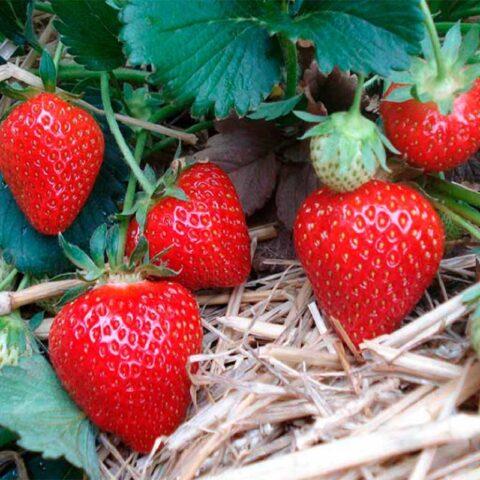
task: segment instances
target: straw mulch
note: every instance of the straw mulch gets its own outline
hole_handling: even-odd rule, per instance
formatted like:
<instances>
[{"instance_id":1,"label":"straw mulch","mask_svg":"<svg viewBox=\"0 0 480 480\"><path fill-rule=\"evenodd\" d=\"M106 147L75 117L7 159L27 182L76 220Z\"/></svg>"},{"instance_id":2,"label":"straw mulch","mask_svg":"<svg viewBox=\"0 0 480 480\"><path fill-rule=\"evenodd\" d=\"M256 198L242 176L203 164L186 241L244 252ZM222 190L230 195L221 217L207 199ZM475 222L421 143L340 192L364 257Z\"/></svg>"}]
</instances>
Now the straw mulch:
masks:
<instances>
[{"instance_id":1,"label":"straw mulch","mask_svg":"<svg viewBox=\"0 0 480 480\"><path fill-rule=\"evenodd\" d=\"M145 479L286 480L320 478L344 480L445 479L480 479L480 417L476 416L480 386L480 366L468 340L468 309L457 294L476 282L476 258L474 254L464 254L443 261L437 280L399 330L362 346L361 352L350 352L316 306L311 287L300 265L294 261L278 261L281 272L249 282L225 295L200 296L205 333L203 354L190 359L199 368L192 376L192 407L186 422L170 437L159 440L155 452L148 456L140 456L125 449L113 438L101 434L99 451L104 477L110 479Z\"/></svg>"}]
</instances>

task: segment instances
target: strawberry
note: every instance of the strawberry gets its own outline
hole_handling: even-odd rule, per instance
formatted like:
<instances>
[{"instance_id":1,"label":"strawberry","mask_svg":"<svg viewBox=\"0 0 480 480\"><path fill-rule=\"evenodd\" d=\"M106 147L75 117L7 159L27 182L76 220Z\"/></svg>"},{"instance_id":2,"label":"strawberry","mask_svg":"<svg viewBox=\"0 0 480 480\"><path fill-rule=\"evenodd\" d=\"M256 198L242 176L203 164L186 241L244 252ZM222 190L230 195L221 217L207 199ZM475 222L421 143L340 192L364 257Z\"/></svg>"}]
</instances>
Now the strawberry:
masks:
<instances>
[{"instance_id":1,"label":"strawberry","mask_svg":"<svg viewBox=\"0 0 480 480\"><path fill-rule=\"evenodd\" d=\"M398 103L388 102L388 95L400 86L394 84L387 92L387 99L381 103L381 113L387 135L393 144L404 156L411 165L421 168L428 172L437 172L453 168L466 162L480 147L480 79L474 83L471 89L459 95L455 98L452 111L444 116L433 101L424 103L414 99Z\"/></svg>"},{"instance_id":2,"label":"strawberry","mask_svg":"<svg viewBox=\"0 0 480 480\"><path fill-rule=\"evenodd\" d=\"M442 48L430 13L426 10L427 25L430 41L424 43L424 59L414 58L410 71L394 75L394 82L387 91L380 108L386 134L394 146L410 164L427 172L437 172L453 168L467 161L480 147L480 64L469 64L470 58L478 47L478 33L473 28L462 42L459 22L447 34Z\"/></svg>"},{"instance_id":3,"label":"strawberry","mask_svg":"<svg viewBox=\"0 0 480 480\"><path fill-rule=\"evenodd\" d=\"M171 282L138 281L134 283L108 283L97 287L66 305L55 318L51 329L49 346L52 363L62 383L74 400L99 428L116 434L137 452L149 452L158 436L171 434L183 419L190 401L190 382L187 370L188 357L201 351L202 333L199 311L194 297L181 285Z\"/></svg>"},{"instance_id":4,"label":"strawberry","mask_svg":"<svg viewBox=\"0 0 480 480\"><path fill-rule=\"evenodd\" d=\"M244 283L251 269L250 240L244 214L235 189L227 174L213 163L197 163L184 170L179 176L177 186L189 197L186 201L171 197L161 198L148 212L145 225L144 235L148 242L151 258L169 248L160 259L170 268L179 272L176 281L193 290L217 287L231 287ZM133 252L141 231L136 220L132 220L129 228L126 249L128 256Z\"/></svg>"},{"instance_id":5,"label":"strawberry","mask_svg":"<svg viewBox=\"0 0 480 480\"><path fill-rule=\"evenodd\" d=\"M336 318L355 345L359 345L362 341L393 331L419 300L436 273L443 253L444 243L443 226L436 212L427 200L415 190L407 186L374 180L351 192L338 195L328 189L321 189L310 195L299 210L294 229L294 238L297 254L312 284L318 303L328 316Z\"/></svg>"},{"instance_id":6,"label":"strawberry","mask_svg":"<svg viewBox=\"0 0 480 480\"><path fill-rule=\"evenodd\" d=\"M364 79L360 77L356 90L354 102L348 112L338 112L326 117L317 116L302 112L296 112L297 116L306 121L316 121L320 123L307 131L303 138L311 137L310 146L310 156L316 173L323 184L333 190L340 192L352 191L373 178L379 166L387 171L385 147L397 153L386 137L381 132L377 125L373 122L361 115L360 108Z\"/></svg>"},{"instance_id":7,"label":"strawberry","mask_svg":"<svg viewBox=\"0 0 480 480\"><path fill-rule=\"evenodd\" d=\"M16 107L8 116L0 126L0 170L20 208L34 228L43 234L54 235L67 229L73 222L81 210L89 196L102 163L104 150L104 139L101 129L90 114L69 104L56 95L48 93L42 93Z\"/></svg>"}]
</instances>

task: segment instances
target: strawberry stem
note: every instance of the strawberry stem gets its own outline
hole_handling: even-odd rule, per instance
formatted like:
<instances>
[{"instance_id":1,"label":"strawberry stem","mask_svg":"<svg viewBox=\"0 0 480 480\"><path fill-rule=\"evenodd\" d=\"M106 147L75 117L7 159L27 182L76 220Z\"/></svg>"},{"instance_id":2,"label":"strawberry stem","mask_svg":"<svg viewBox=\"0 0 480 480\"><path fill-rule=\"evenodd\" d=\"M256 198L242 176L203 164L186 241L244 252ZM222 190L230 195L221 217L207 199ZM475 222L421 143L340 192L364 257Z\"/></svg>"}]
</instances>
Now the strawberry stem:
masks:
<instances>
[{"instance_id":1,"label":"strawberry stem","mask_svg":"<svg viewBox=\"0 0 480 480\"><path fill-rule=\"evenodd\" d=\"M432 191L428 193L441 201L452 211L460 215L465 219L478 226L480 226L480 212L474 208L467 204L461 204L454 200L449 197L435 191Z\"/></svg>"},{"instance_id":2,"label":"strawberry stem","mask_svg":"<svg viewBox=\"0 0 480 480\"><path fill-rule=\"evenodd\" d=\"M440 40L436 29L435 24L426 0L421 0L420 2L421 8L425 16L425 24L427 31L429 37L431 41L437 67L437 80L441 81L445 79L447 75L447 69L442 57L441 46Z\"/></svg>"},{"instance_id":3,"label":"strawberry stem","mask_svg":"<svg viewBox=\"0 0 480 480\"><path fill-rule=\"evenodd\" d=\"M280 42L282 46L283 53L286 64L286 83L284 99L293 97L296 93L298 72L298 54L296 44L289 39L283 36L280 36Z\"/></svg>"},{"instance_id":4,"label":"strawberry stem","mask_svg":"<svg viewBox=\"0 0 480 480\"><path fill-rule=\"evenodd\" d=\"M141 186L147 195L152 196L155 190L155 186L151 184L137 163L121 132L118 124L115 118L110 98L109 81L108 73L102 71L101 78L101 93L102 101L108 125L115 139L117 144L123 155L125 160Z\"/></svg>"},{"instance_id":5,"label":"strawberry stem","mask_svg":"<svg viewBox=\"0 0 480 480\"><path fill-rule=\"evenodd\" d=\"M126 237L130 220L129 218L124 218L120 223L120 232L119 245L117 255L117 261L120 266L122 264L125 255ZM125 197L122 213L128 212L133 206L137 183L137 179L133 173L130 175ZM138 135L134 155L135 161L140 164L148 137L148 131L142 130Z\"/></svg>"},{"instance_id":6,"label":"strawberry stem","mask_svg":"<svg viewBox=\"0 0 480 480\"><path fill-rule=\"evenodd\" d=\"M471 205L476 207L480 207L480 193L474 191L453 183L442 180L436 177L428 177L428 181L427 190L428 192L428 186L433 186L435 190L447 195L452 198L463 201Z\"/></svg>"},{"instance_id":7,"label":"strawberry stem","mask_svg":"<svg viewBox=\"0 0 480 480\"><path fill-rule=\"evenodd\" d=\"M57 72L57 77L58 75L59 67L59 63L62 55L64 46L62 42L59 40L57 44L56 49L54 55L53 62L55 66L55 68Z\"/></svg>"},{"instance_id":8,"label":"strawberry stem","mask_svg":"<svg viewBox=\"0 0 480 480\"><path fill-rule=\"evenodd\" d=\"M349 110L349 112L352 117L360 114L362 95L365 81L365 77L363 74L359 74L353 102Z\"/></svg>"},{"instance_id":9,"label":"strawberry stem","mask_svg":"<svg viewBox=\"0 0 480 480\"><path fill-rule=\"evenodd\" d=\"M173 144L179 140L171 137L170 138L166 138L158 142L149 149L147 154L149 155L155 152L163 149ZM213 126L214 122L210 120L207 120L193 125L185 130L186 133L196 133L200 131L209 129Z\"/></svg>"},{"instance_id":10,"label":"strawberry stem","mask_svg":"<svg viewBox=\"0 0 480 480\"><path fill-rule=\"evenodd\" d=\"M278 37L282 49L283 55L286 65L286 84L284 98L288 98L292 97L296 94L298 74L298 55L296 43L281 33ZM287 15L289 14L289 0L281 0L281 11Z\"/></svg>"}]
</instances>

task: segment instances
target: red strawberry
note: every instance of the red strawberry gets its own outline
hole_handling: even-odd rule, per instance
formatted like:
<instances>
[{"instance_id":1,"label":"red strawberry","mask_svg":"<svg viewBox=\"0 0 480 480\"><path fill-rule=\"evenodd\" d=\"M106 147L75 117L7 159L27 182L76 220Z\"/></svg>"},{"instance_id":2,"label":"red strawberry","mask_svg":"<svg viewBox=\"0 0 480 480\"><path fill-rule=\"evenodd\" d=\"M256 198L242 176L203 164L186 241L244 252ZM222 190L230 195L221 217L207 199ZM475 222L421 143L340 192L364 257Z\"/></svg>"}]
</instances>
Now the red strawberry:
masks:
<instances>
[{"instance_id":1,"label":"red strawberry","mask_svg":"<svg viewBox=\"0 0 480 480\"><path fill-rule=\"evenodd\" d=\"M415 305L435 275L442 257L444 245L444 234L442 224L436 212L426 199L411 187L374 180L349 193L337 194L327 189L320 189L307 198L299 211L294 229L294 239L297 253L312 284L317 300L328 316L338 319L354 344L358 346L363 340L392 332Z\"/></svg>"},{"instance_id":2,"label":"red strawberry","mask_svg":"<svg viewBox=\"0 0 480 480\"><path fill-rule=\"evenodd\" d=\"M186 366L188 357L201 351L202 333L199 312L195 299L184 287L172 282L157 282L141 281L137 283L111 283L102 285L83 295L65 306L55 319L50 334L50 356L54 367L65 388L76 402L99 428L116 434L135 450L141 452L149 452L157 437L172 433L183 419L190 401L190 382Z\"/></svg>"},{"instance_id":3,"label":"red strawberry","mask_svg":"<svg viewBox=\"0 0 480 480\"><path fill-rule=\"evenodd\" d=\"M470 90L455 97L452 112L446 115L441 114L438 107L433 101L425 103L413 99L398 103L386 100L382 101L380 110L387 136L391 142L405 157L409 163L428 172L436 172L451 169L467 161L480 147L480 79L477 79ZM387 93L386 98L395 89L401 85L393 85Z\"/></svg>"},{"instance_id":4,"label":"red strawberry","mask_svg":"<svg viewBox=\"0 0 480 480\"><path fill-rule=\"evenodd\" d=\"M239 285L245 281L251 269L250 248L250 240L244 214L234 187L226 173L213 163L197 163L183 171L179 178L178 185L185 193L189 200L185 201L169 197L160 199L148 212L144 235L148 241L151 258L171 246L172 247L161 259L172 269L180 272L175 280L193 290L216 287L229 287ZM137 222L133 220L129 228L126 253L131 254L138 240L139 230Z\"/></svg>"},{"instance_id":5,"label":"red strawberry","mask_svg":"<svg viewBox=\"0 0 480 480\"><path fill-rule=\"evenodd\" d=\"M69 104L54 94L42 93L16 107L0 126L0 170L7 184L11 190L20 208L34 228L43 234L54 235L67 229L73 222L81 210L89 196L103 160L104 142L102 131L90 114Z\"/></svg>"}]
</instances>

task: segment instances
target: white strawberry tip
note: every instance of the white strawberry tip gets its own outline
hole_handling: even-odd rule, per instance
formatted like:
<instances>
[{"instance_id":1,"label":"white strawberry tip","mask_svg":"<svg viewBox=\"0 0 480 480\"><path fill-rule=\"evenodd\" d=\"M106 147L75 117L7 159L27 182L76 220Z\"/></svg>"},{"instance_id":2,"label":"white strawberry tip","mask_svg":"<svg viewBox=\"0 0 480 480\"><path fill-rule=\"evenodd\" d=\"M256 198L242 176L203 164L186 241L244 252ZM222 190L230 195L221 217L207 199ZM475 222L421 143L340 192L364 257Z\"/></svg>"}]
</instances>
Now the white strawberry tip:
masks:
<instances>
[{"instance_id":1,"label":"white strawberry tip","mask_svg":"<svg viewBox=\"0 0 480 480\"><path fill-rule=\"evenodd\" d=\"M479 32L477 26L473 26L462 42L460 25L458 21L447 33L441 49L442 58L445 75L439 75L439 69L433 51L431 41L428 36L423 42L423 50L424 58L412 58L410 69L404 72L398 72L392 75L391 81L402 86L391 91L385 100L391 102L403 102L414 99L424 103L434 101L443 115L451 113L455 99L461 94L470 90L474 82L480 75L480 63L469 64L469 61L477 49L479 42Z\"/></svg>"}]
</instances>

